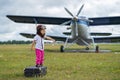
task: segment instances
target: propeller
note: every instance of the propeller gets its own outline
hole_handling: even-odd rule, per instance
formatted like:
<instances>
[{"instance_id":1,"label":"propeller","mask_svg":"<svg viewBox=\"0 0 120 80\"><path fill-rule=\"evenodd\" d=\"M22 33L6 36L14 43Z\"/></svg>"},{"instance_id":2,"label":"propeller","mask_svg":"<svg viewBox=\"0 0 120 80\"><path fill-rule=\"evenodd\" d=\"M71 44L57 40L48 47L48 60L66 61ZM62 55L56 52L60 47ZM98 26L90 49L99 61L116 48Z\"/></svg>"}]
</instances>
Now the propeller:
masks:
<instances>
[{"instance_id":1,"label":"propeller","mask_svg":"<svg viewBox=\"0 0 120 80\"><path fill-rule=\"evenodd\" d=\"M78 17L84 6L84 3L80 8L78 12L76 16L74 16L67 8L64 8L68 14L70 14L73 18L77 18L75 17L77 16Z\"/></svg>"},{"instance_id":2,"label":"propeller","mask_svg":"<svg viewBox=\"0 0 120 80\"><path fill-rule=\"evenodd\" d=\"M67 12L69 14L73 17L75 16L66 8L64 8Z\"/></svg>"},{"instance_id":3,"label":"propeller","mask_svg":"<svg viewBox=\"0 0 120 80\"><path fill-rule=\"evenodd\" d=\"M72 16L72 19L61 24L61 25L65 25L71 23L72 21L75 22L75 27L76 37L78 34L78 22L76 21L80 20L84 21L82 20L89 22L93 22L93 20L90 20L84 17L82 17L78 18L78 17L82 10L84 6L84 3L80 8L77 14L75 15L72 14L68 9L64 7L65 11L71 16ZM72 28L70 27L67 28L68 30Z\"/></svg>"},{"instance_id":4,"label":"propeller","mask_svg":"<svg viewBox=\"0 0 120 80\"><path fill-rule=\"evenodd\" d=\"M82 10L84 6L84 3L80 8L76 16L78 16Z\"/></svg>"},{"instance_id":5,"label":"propeller","mask_svg":"<svg viewBox=\"0 0 120 80\"><path fill-rule=\"evenodd\" d=\"M73 19L75 22L75 27L76 37L78 34L78 29L77 31L78 27L77 22L79 14L80 14L84 6L84 3L80 8L76 16L75 16L66 8L64 8L68 14L72 16L72 20L67 21L61 24L63 25L67 24L71 22Z\"/></svg>"},{"instance_id":6,"label":"propeller","mask_svg":"<svg viewBox=\"0 0 120 80\"><path fill-rule=\"evenodd\" d=\"M61 25L65 25L70 23L72 21L70 20L68 21L67 21L61 24Z\"/></svg>"}]
</instances>

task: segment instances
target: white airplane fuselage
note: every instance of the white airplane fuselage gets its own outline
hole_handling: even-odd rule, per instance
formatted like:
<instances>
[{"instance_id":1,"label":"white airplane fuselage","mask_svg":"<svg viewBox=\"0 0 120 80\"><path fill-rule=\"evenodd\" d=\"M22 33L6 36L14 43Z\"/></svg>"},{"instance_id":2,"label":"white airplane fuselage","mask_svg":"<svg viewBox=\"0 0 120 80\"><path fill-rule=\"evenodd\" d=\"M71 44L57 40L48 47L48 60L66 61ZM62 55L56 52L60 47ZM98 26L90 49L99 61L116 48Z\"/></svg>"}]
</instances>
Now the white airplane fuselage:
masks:
<instances>
[{"instance_id":1,"label":"white airplane fuselage","mask_svg":"<svg viewBox=\"0 0 120 80\"><path fill-rule=\"evenodd\" d=\"M77 22L73 21L71 24L72 34L72 38L74 38L78 37L84 39L90 39L91 38L89 29L88 22L83 20L78 20Z\"/></svg>"},{"instance_id":2,"label":"white airplane fuselage","mask_svg":"<svg viewBox=\"0 0 120 80\"><path fill-rule=\"evenodd\" d=\"M77 19L75 20L73 19L70 26L71 26L71 30L73 30L71 32L73 41L77 40L76 41L76 43L79 45L84 45L89 46L91 42L92 44L93 41L91 40L93 40L90 34L89 25L89 23L86 18L86 21L85 19L81 20L83 19Z\"/></svg>"}]
</instances>

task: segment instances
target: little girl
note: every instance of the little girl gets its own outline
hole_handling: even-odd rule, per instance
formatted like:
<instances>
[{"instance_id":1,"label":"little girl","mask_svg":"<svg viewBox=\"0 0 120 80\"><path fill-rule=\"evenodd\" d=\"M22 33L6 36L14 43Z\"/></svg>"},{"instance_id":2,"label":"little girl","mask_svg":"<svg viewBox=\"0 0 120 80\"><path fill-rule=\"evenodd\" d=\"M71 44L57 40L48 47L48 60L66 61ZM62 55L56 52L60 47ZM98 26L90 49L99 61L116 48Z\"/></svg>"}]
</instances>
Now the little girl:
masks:
<instances>
[{"instance_id":1,"label":"little girl","mask_svg":"<svg viewBox=\"0 0 120 80\"><path fill-rule=\"evenodd\" d=\"M38 67L43 66L44 58L44 39L51 40L54 42L56 41L50 37L45 36L45 31L46 27L42 25L38 25L36 29L37 31L37 33L35 37L34 38L33 42L32 43L31 50L34 50L34 44L35 46L36 60L36 67Z\"/></svg>"}]
</instances>

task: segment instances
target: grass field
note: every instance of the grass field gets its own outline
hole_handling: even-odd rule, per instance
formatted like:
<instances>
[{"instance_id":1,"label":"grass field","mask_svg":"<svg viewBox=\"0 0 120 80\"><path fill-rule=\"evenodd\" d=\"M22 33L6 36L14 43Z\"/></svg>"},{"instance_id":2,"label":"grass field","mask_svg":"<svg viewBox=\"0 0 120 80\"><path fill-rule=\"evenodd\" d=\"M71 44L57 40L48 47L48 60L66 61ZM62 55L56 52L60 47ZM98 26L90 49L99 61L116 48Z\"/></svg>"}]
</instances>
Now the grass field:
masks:
<instances>
[{"instance_id":1,"label":"grass field","mask_svg":"<svg viewBox=\"0 0 120 80\"><path fill-rule=\"evenodd\" d=\"M0 45L0 80L120 80L120 44L101 44L101 49L109 49L113 51L110 53L92 53L88 54L80 53L70 53L66 52L64 53L60 53L59 50L60 45L56 45L52 46L49 44L50 45L45 45L45 61L44 65L48 67L47 71L48 71L47 75L41 78L42 77L34 78L36 77L30 78L28 78L24 77L23 72L25 67L32 66L34 65L35 61L35 56L34 51L30 51L30 45ZM73 45L73 48L75 48L75 45ZM80 48L77 46L76 45L77 49ZM83 48L84 47L80 47L81 48Z\"/></svg>"}]
</instances>

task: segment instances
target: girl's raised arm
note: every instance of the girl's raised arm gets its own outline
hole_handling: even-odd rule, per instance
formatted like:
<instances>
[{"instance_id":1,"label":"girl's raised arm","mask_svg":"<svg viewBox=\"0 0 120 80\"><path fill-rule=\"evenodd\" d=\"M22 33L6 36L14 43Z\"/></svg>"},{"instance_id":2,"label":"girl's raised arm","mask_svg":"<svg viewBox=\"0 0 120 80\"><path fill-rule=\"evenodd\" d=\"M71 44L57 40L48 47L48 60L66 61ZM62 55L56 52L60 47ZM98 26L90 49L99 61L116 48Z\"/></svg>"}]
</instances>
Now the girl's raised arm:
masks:
<instances>
[{"instance_id":1,"label":"girl's raised arm","mask_svg":"<svg viewBox=\"0 0 120 80\"><path fill-rule=\"evenodd\" d=\"M55 39L51 38L52 37L45 36L45 39L50 40L54 42L55 42Z\"/></svg>"}]
</instances>

